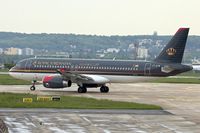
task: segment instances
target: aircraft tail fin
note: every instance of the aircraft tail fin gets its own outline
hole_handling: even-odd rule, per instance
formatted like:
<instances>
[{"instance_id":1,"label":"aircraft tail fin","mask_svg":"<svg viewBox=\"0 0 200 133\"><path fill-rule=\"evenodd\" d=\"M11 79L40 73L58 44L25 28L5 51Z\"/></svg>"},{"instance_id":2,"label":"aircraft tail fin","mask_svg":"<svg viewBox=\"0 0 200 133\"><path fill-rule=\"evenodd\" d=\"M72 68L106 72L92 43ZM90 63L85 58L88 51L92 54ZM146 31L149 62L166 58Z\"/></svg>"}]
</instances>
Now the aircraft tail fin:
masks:
<instances>
[{"instance_id":1,"label":"aircraft tail fin","mask_svg":"<svg viewBox=\"0 0 200 133\"><path fill-rule=\"evenodd\" d=\"M183 56L186 43L188 35L189 29L190 28L180 28L176 33L165 47L161 52L159 55L154 61L164 63L181 63L182 61Z\"/></svg>"}]
</instances>

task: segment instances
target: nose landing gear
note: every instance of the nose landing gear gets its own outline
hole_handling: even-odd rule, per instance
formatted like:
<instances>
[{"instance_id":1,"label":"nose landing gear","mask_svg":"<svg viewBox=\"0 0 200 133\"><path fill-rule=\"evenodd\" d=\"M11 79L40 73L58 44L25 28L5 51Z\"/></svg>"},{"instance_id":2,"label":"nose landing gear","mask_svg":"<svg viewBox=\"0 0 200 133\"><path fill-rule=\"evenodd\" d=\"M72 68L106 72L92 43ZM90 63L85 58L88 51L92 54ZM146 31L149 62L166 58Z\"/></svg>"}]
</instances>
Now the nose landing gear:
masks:
<instances>
[{"instance_id":1,"label":"nose landing gear","mask_svg":"<svg viewBox=\"0 0 200 133\"><path fill-rule=\"evenodd\" d=\"M37 81L35 80L32 81L32 86L30 88L31 91L35 91L36 88L35 85Z\"/></svg>"}]
</instances>

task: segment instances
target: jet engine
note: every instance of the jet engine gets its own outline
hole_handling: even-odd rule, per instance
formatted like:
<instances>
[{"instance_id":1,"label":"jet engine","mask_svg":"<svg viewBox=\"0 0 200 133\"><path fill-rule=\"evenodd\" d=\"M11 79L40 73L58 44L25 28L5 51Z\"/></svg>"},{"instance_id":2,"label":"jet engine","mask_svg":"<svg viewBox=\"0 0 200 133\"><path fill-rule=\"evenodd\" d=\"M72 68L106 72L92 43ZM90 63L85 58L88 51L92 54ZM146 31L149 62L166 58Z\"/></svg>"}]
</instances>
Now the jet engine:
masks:
<instances>
[{"instance_id":1,"label":"jet engine","mask_svg":"<svg viewBox=\"0 0 200 133\"><path fill-rule=\"evenodd\" d=\"M59 88L70 87L72 84L71 80L69 80L67 81L62 78L62 76L45 76L43 79L43 86L47 88Z\"/></svg>"}]
</instances>

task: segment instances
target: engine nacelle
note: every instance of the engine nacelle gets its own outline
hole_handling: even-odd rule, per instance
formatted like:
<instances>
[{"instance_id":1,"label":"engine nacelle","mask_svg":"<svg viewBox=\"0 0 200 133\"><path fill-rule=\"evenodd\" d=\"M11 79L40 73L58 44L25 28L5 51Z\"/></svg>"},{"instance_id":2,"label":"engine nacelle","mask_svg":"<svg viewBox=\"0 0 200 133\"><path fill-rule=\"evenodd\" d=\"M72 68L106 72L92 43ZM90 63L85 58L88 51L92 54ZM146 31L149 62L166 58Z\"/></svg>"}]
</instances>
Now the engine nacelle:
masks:
<instances>
[{"instance_id":1,"label":"engine nacelle","mask_svg":"<svg viewBox=\"0 0 200 133\"><path fill-rule=\"evenodd\" d=\"M72 84L71 80L65 81L67 80L65 80L60 76L45 76L43 79L43 86L47 88L59 88L70 87Z\"/></svg>"}]
</instances>

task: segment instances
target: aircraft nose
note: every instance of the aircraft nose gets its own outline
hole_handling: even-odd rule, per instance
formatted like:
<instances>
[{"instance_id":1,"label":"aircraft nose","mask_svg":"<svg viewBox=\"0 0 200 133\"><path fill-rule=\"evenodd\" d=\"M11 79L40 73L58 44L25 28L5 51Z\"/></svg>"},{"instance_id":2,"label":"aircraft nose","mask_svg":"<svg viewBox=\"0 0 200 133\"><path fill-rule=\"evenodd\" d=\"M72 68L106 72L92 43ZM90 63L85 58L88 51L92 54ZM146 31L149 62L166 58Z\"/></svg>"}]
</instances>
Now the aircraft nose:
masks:
<instances>
[{"instance_id":1,"label":"aircraft nose","mask_svg":"<svg viewBox=\"0 0 200 133\"><path fill-rule=\"evenodd\" d=\"M13 73L15 69L13 66L9 71L10 72L8 72L10 76L14 77L13 74Z\"/></svg>"},{"instance_id":2,"label":"aircraft nose","mask_svg":"<svg viewBox=\"0 0 200 133\"><path fill-rule=\"evenodd\" d=\"M13 66L9 71L9 72L13 72L14 68Z\"/></svg>"}]
</instances>

